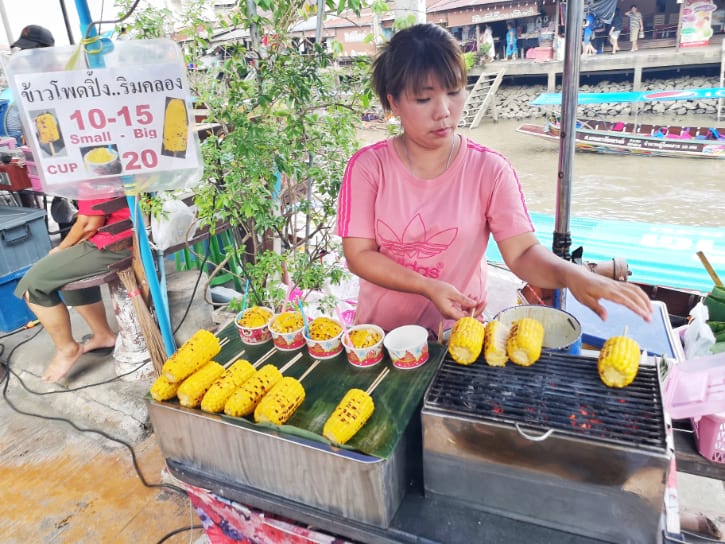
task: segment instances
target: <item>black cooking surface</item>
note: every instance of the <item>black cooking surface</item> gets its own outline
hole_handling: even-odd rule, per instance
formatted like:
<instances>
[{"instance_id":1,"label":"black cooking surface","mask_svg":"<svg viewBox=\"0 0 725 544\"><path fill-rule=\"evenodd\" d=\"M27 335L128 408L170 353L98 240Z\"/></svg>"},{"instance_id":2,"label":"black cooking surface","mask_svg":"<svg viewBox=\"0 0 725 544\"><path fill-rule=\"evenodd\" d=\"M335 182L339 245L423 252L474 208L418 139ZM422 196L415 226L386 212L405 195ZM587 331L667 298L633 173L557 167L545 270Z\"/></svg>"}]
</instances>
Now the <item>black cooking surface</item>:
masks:
<instances>
[{"instance_id":1,"label":"black cooking surface","mask_svg":"<svg viewBox=\"0 0 725 544\"><path fill-rule=\"evenodd\" d=\"M653 366L640 366L637 377L630 386L620 389L606 387L599 379L596 358L545 353L532 367L522 367L509 362L505 367L491 367L481 358L471 366L458 365L447 356L429 388L424 401L424 409L431 409L474 420L519 425L527 432L537 435L553 429L557 432L577 437L661 451L666 449L665 426L657 368Z\"/></svg>"}]
</instances>

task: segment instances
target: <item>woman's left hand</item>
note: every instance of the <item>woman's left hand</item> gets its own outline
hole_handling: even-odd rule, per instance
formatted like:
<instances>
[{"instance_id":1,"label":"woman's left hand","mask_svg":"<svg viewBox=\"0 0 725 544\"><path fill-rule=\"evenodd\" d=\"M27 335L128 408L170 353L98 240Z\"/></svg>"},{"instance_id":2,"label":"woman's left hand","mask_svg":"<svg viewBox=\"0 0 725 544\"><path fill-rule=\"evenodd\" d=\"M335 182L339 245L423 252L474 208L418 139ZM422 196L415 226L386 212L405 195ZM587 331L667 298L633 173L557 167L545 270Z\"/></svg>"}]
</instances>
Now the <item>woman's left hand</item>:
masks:
<instances>
[{"instance_id":1,"label":"woman's left hand","mask_svg":"<svg viewBox=\"0 0 725 544\"><path fill-rule=\"evenodd\" d=\"M624 281L619 281L605 277L590 271L584 267L578 266L568 273L567 287L577 300L594 311L603 320L607 319L607 311L599 300L604 299L623 305L647 321L651 321L652 308L650 300L646 293L637 285Z\"/></svg>"}]
</instances>

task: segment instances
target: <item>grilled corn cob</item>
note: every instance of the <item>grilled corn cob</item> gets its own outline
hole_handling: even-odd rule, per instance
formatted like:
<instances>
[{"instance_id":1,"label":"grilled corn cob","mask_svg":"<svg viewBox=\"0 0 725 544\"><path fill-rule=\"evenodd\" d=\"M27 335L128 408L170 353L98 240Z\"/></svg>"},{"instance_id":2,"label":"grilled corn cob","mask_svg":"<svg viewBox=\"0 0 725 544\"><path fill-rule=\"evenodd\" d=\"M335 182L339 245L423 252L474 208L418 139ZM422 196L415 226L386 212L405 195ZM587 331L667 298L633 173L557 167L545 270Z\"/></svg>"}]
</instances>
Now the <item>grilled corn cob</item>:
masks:
<instances>
[{"instance_id":1,"label":"grilled corn cob","mask_svg":"<svg viewBox=\"0 0 725 544\"><path fill-rule=\"evenodd\" d=\"M254 412L257 405L266 393L270 391L273 386L282 379L282 375L278 369L273 364L267 364L248 380L231 395L224 406L224 413L231 416L239 417L246 416Z\"/></svg>"},{"instance_id":2,"label":"grilled corn cob","mask_svg":"<svg viewBox=\"0 0 725 544\"><path fill-rule=\"evenodd\" d=\"M501 367L505 365L508 360L507 349L507 342L510 331L510 327L498 320L491 320L485 325L484 346L484 358L488 365Z\"/></svg>"},{"instance_id":3,"label":"grilled corn cob","mask_svg":"<svg viewBox=\"0 0 725 544\"><path fill-rule=\"evenodd\" d=\"M640 348L636 341L628 337L622 336L616 336L608 339L604 344L600 352L598 359L598 371L601 381L606 385L610 387L622 388L632 383L636 376L638 371L640 359Z\"/></svg>"},{"instance_id":4,"label":"grilled corn cob","mask_svg":"<svg viewBox=\"0 0 725 544\"><path fill-rule=\"evenodd\" d=\"M155 381L150 389L150 395L154 400L159 402L169 400L175 397L180 384L180 382L172 383L162 374Z\"/></svg>"},{"instance_id":5,"label":"grilled corn cob","mask_svg":"<svg viewBox=\"0 0 725 544\"><path fill-rule=\"evenodd\" d=\"M210 361L203 366L182 382L177 391L177 396L181 405L187 407L194 408L198 407L209 388L224 372L224 367L220 364L214 361Z\"/></svg>"},{"instance_id":6,"label":"grilled corn cob","mask_svg":"<svg viewBox=\"0 0 725 544\"><path fill-rule=\"evenodd\" d=\"M254 418L257 423L271 423L277 425L282 425L289 419L305 399L305 391L300 381L291 377L285 376L265 395L256 407L254 411Z\"/></svg>"},{"instance_id":7,"label":"grilled corn cob","mask_svg":"<svg viewBox=\"0 0 725 544\"><path fill-rule=\"evenodd\" d=\"M249 361L240 359L230 366L211 386L204 396L200 406L203 411L211 413L218 413L223 411L226 402L236 389L255 374L256 370Z\"/></svg>"},{"instance_id":8,"label":"grilled corn cob","mask_svg":"<svg viewBox=\"0 0 725 544\"><path fill-rule=\"evenodd\" d=\"M208 362L222 350L218 339L215 335L208 331L202 329L198 331L177 350L164 364L162 368L162 374L166 377L169 382L173 383L182 381Z\"/></svg>"},{"instance_id":9,"label":"grilled corn cob","mask_svg":"<svg viewBox=\"0 0 725 544\"><path fill-rule=\"evenodd\" d=\"M538 360L541 354L544 332L543 325L538 321L532 318L522 318L513 323L507 342L507 353L510 360L515 363L522 366L530 366Z\"/></svg>"},{"instance_id":10,"label":"grilled corn cob","mask_svg":"<svg viewBox=\"0 0 725 544\"><path fill-rule=\"evenodd\" d=\"M325 423L323 429L323 436L335 444L345 444L361 429L372 415L374 411L374 403L372 398L369 394L362 390L353 388L348 391L329 417Z\"/></svg>"},{"instance_id":11,"label":"grilled corn cob","mask_svg":"<svg viewBox=\"0 0 725 544\"><path fill-rule=\"evenodd\" d=\"M485 329L484 324L472 317L465 317L458 320L454 325L451 331L449 342L448 351L454 361L460 364L469 365L475 362L480 354L483 346Z\"/></svg>"},{"instance_id":12,"label":"grilled corn cob","mask_svg":"<svg viewBox=\"0 0 725 544\"><path fill-rule=\"evenodd\" d=\"M60 135L56 119L52 114L47 112L39 115L35 118L35 122L38 133L38 138L41 144L50 144L59 140L60 139Z\"/></svg>"}]
</instances>

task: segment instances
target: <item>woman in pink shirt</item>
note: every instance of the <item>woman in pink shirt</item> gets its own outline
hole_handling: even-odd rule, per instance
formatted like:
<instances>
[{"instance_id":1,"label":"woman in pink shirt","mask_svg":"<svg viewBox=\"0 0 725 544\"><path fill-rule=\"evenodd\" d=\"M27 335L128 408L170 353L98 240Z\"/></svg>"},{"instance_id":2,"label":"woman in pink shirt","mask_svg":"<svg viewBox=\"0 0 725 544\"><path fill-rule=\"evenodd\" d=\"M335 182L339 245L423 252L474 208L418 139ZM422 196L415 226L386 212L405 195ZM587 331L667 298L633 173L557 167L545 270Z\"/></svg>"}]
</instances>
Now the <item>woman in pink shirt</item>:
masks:
<instances>
[{"instance_id":1,"label":"woman in pink shirt","mask_svg":"<svg viewBox=\"0 0 725 544\"><path fill-rule=\"evenodd\" d=\"M508 266L519 278L543 288L569 288L573 295L603 318L607 315L599 300L605 298L626 306L649 321L651 309L647 295L635 285L608 279L556 256L538 242L515 171L504 156L455 132L466 100L467 73L459 46L448 32L434 24L419 24L396 33L373 63L373 86L384 109L400 117L403 133L363 148L348 161L338 201L337 233L343 238L343 250L350 270L360 278L357 322L374 323L386 330L414 322L436 332L442 320L446 329L455 320L472 313L479 316L486 304L487 265L484 254L491 234Z\"/></svg>"}]
</instances>

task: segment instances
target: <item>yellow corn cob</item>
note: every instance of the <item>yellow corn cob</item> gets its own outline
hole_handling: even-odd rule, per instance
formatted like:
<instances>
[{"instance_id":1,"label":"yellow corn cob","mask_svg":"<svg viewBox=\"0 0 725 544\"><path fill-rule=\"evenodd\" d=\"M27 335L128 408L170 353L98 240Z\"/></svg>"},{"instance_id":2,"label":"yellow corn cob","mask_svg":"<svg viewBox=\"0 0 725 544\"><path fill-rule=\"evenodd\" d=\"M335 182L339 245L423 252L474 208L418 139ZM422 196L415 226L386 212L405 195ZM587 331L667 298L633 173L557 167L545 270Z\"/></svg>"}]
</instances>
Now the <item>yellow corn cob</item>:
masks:
<instances>
[{"instance_id":1,"label":"yellow corn cob","mask_svg":"<svg viewBox=\"0 0 725 544\"><path fill-rule=\"evenodd\" d=\"M192 374L202 366L208 362L221 351L221 347L218 338L210 332L202 329L198 331L177 350L164 364L162 368L162 374L166 377L169 382L173 383L182 381Z\"/></svg>"},{"instance_id":2,"label":"yellow corn cob","mask_svg":"<svg viewBox=\"0 0 725 544\"><path fill-rule=\"evenodd\" d=\"M510 328L505 324L497 320L493 320L486 323L484 345L484 358L488 365L501 367L505 365L508 360L507 349L507 342L510 332Z\"/></svg>"},{"instance_id":3,"label":"yellow corn cob","mask_svg":"<svg viewBox=\"0 0 725 544\"><path fill-rule=\"evenodd\" d=\"M163 146L166 150L174 153L185 152L187 148L188 132L188 121L186 105L183 100L176 98L170 98L166 106L163 128Z\"/></svg>"},{"instance_id":4,"label":"yellow corn cob","mask_svg":"<svg viewBox=\"0 0 725 544\"><path fill-rule=\"evenodd\" d=\"M530 318L523 318L513 323L507 342L507 353L510 360L515 363L522 366L530 366L538 360L541 354L544 331L543 325L537 320Z\"/></svg>"},{"instance_id":5,"label":"yellow corn cob","mask_svg":"<svg viewBox=\"0 0 725 544\"><path fill-rule=\"evenodd\" d=\"M606 386L620 388L625 387L632 383L636 376L638 371L640 359L640 348L636 341L628 337L622 336L616 336L608 339L604 344L600 352L598 360L598 372L601 380Z\"/></svg>"},{"instance_id":6,"label":"yellow corn cob","mask_svg":"<svg viewBox=\"0 0 725 544\"><path fill-rule=\"evenodd\" d=\"M224 413L231 416L239 417L246 416L254 412L257 405L267 392L269 392L274 385L282 379L282 375L278 369L273 364L267 364L248 380L231 395L227 401L224 408Z\"/></svg>"},{"instance_id":7,"label":"yellow corn cob","mask_svg":"<svg viewBox=\"0 0 725 544\"><path fill-rule=\"evenodd\" d=\"M183 381L179 387L177 392L177 396L181 405L187 407L194 408L198 407L207 391L211 386L224 372L224 367L220 364L214 361L210 361Z\"/></svg>"},{"instance_id":8,"label":"yellow corn cob","mask_svg":"<svg viewBox=\"0 0 725 544\"><path fill-rule=\"evenodd\" d=\"M449 341L448 351L454 361L460 364L469 365L476 361L483 347L484 335L485 328L483 323L471 317L465 317L460 319L454 324Z\"/></svg>"},{"instance_id":9,"label":"yellow corn cob","mask_svg":"<svg viewBox=\"0 0 725 544\"><path fill-rule=\"evenodd\" d=\"M211 386L204 396L200 406L203 411L211 413L218 413L223 411L226 402L236 389L255 374L256 370L249 361L240 359L230 366Z\"/></svg>"},{"instance_id":10,"label":"yellow corn cob","mask_svg":"<svg viewBox=\"0 0 725 544\"><path fill-rule=\"evenodd\" d=\"M372 397L364 391L360 389L350 389L336 407L325 423L323 429L323 436L335 444L345 444L361 429L372 415L374 411L374 403Z\"/></svg>"},{"instance_id":11,"label":"yellow corn cob","mask_svg":"<svg viewBox=\"0 0 725 544\"><path fill-rule=\"evenodd\" d=\"M35 118L36 127L38 131L38 137L41 144L49 144L57 141L60 139L60 135L55 117L49 113L42 113Z\"/></svg>"},{"instance_id":12,"label":"yellow corn cob","mask_svg":"<svg viewBox=\"0 0 725 544\"><path fill-rule=\"evenodd\" d=\"M254 418L257 423L271 423L277 425L282 425L290 418L305 399L305 391L300 381L294 378L286 376L273 387L262 399L254 410Z\"/></svg>"},{"instance_id":13,"label":"yellow corn cob","mask_svg":"<svg viewBox=\"0 0 725 544\"><path fill-rule=\"evenodd\" d=\"M150 394L153 399L159 402L169 400L175 397L179 386L181 382L173 383L169 382L167 378L162 373L155 381L150 389Z\"/></svg>"}]
</instances>

